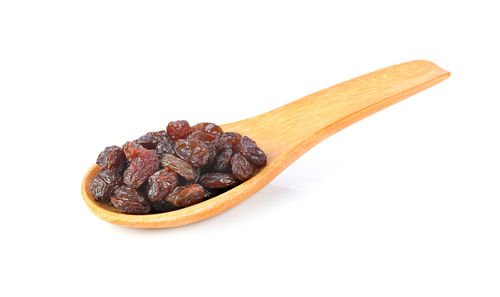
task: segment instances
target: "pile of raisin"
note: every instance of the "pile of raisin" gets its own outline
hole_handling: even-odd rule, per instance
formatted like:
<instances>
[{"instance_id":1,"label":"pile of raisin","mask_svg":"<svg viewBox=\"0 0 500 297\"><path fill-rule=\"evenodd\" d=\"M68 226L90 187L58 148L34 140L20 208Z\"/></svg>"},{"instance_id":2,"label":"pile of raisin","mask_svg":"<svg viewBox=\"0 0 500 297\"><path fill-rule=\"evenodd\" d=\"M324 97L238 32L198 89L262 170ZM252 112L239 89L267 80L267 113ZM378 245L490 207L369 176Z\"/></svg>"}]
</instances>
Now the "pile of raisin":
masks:
<instances>
[{"instance_id":1,"label":"pile of raisin","mask_svg":"<svg viewBox=\"0 0 500 297\"><path fill-rule=\"evenodd\" d=\"M165 131L150 132L132 141L126 142L122 147L114 146L107 147L98 156L97 163L102 169L91 182L90 190L96 201L112 205L121 212L129 214L143 214L167 212L189 206L211 198L224 192L251 178L261 168L267 164L267 156L252 139L234 132L224 132L220 127L212 123L201 123L191 127L186 120L170 122Z\"/></svg>"}]
</instances>

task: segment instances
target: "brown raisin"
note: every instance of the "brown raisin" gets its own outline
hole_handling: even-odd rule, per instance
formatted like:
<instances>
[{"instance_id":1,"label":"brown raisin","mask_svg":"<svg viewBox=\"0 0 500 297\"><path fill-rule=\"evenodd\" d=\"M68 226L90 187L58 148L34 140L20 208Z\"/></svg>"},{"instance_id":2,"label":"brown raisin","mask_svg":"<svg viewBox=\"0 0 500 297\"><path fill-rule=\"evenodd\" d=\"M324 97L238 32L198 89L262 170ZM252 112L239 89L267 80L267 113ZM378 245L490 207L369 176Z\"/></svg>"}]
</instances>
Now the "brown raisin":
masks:
<instances>
[{"instance_id":1,"label":"brown raisin","mask_svg":"<svg viewBox=\"0 0 500 297\"><path fill-rule=\"evenodd\" d=\"M231 160L231 164L232 172L236 178L240 180L241 181L245 181L252 177L253 174L255 170L254 166L244 157L239 153L235 153L237 154L234 154Z\"/></svg>"},{"instance_id":2,"label":"brown raisin","mask_svg":"<svg viewBox=\"0 0 500 297\"><path fill-rule=\"evenodd\" d=\"M158 170L159 166L159 162L156 151L152 150L145 150L132 160L129 167L125 170L124 175L124 183L134 188L138 188L153 174Z\"/></svg>"},{"instance_id":3,"label":"brown raisin","mask_svg":"<svg viewBox=\"0 0 500 297\"><path fill-rule=\"evenodd\" d=\"M237 147L238 152L246 158L249 162L258 167L262 167L266 165L267 161L267 157L265 153L257 146L255 141L246 136L243 136L240 141Z\"/></svg>"},{"instance_id":4,"label":"brown raisin","mask_svg":"<svg viewBox=\"0 0 500 297\"><path fill-rule=\"evenodd\" d=\"M178 179L177 174L169 169L163 169L150 176L148 180L147 190L146 191L148 198L152 201L158 201L162 200L166 197L168 193L176 187L178 183Z\"/></svg>"},{"instance_id":5,"label":"brown raisin","mask_svg":"<svg viewBox=\"0 0 500 297\"><path fill-rule=\"evenodd\" d=\"M159 213L171 211L179 209L180 208L176 207L169 202L165 200L162 200L158 201L152 201L151 204L152 209L156 212Z\"/></svg>"},{"instance_id":6,"label":"brown raisin","mask_svg":"<svg viewBox=\"0 0 500 297\"><path fill-rule=\"evenodd\" d=\"M178 186L167 196L166 200L172 204L177 207L187 207L202 201L204 198L204 190L202 186L198 184L192 184L188 186Z\"/></svg>"},{"instance_id":7,"label":"brown raisin","mask_svg":"<svg viewBox=\"0 0 500 297\"><path fill-rule=\"evenodd\" d=\"M203 175L200 179L200 184L208 188L228 188L236 186L239 182L234 175L226 173L210 173Z\"/></svg>"},{"instance_id":8,"label":"brown raisin","mask_svg":"<svg viewBox=\"0 0 500 297\"><path fill-rule=\"evenodd\" d=\"M159 142L156 148L157 153L160 160L163 156L163 155L168 154L174 155L175 153L175 149L174 151L175 145L175 141L169 140L166 140Z\"/></svg>"},{"instance_id":9,"label":"brown raisin","mask_svg":"<svg viewBox=\"0 0 500 297\"><path fill-rule=\"evenodd\" d=\"M236 151L236 149L242 137L241 135L235 132L226 132L219 138L215 141L214 142L214 146L215 144L217 150L220 151L224 150L226 148L230 148Z\"/></svg>"},{"instance_id":10,"label":"brown raisin","mask_svg":"<svg viewBox=\"0 0 500 297\"><path fill-rule=\"evenodd\" d=\"M168 124L167 128L167 132L170 137L174 140L183 139L187 137L192 131L192 130L188 122L184 120L179 120L181 121L173 121Z\"/></svg>"},{"instance_id":11,"label":"brown raisin","mask_svg":"<svg viewBox=\"0 0 500 297\"><path fill-rule=\"evenodd\" d=\"M185 178L186 180L191 181L196 179L197 173L196 171L190 164L183 160L174 156L169 154L165 154L162 158L161 163L163 167L168 168Z\"/></svg>"},{"instance_id":12,"label":"brown raisin","mask_svg":"<svg viewBox=\"0 0 500 297\"><path fill-rule=\"evenodd\" d=\"M110 196L113 191L117 188L122 185L122 178L120 174L113 170L102 170L97 174L91 182L89 187L92 194L94 198L94 200L102 202L109 203L110 201Z\"/></svg>"},{"instance_id":13,"label":"brown raisin","mask_svg":"<svg viewBox=\"0 0 500 297\"><path fill-rule=\"evenodd\" d=\"M204 200L212 198L222 193L222 191L221 189L205 188L204 189Z\"/></svg>"},{"instance_id":14,"label":"brown raisin","mask_svg":"<svg viewBox=\"0 0 500 297\"><path fill-rule=\"evenodd\" d=\"M194 140L198 140L202 141L206 143L210 143L213 139L211 136L204 132L200 130L194 130L187 138L187 139Z\"/></svg>"},{"instance_id":15,"label":"brown raisin","mask_svg":"<svg viewBox=\"0 0 500 297\"><path fill-rule=\"evenodd\" d=\"M231 166L231 160L233 153L233 152L231 148L225 148L223 151L219 152L215 159L213 166L216 171L223 172L227 172L230 170Z\"/></svg>"},{"instance_id":16,"label":"brown raisin","mask_svg":"<svg viewBox=\"0 0 500 297\"><path fill-rule=\"evenodd\" d=\"M218 138L223 134L223 130L218 125L211 123L200 123L192 127L193 130L198 130L204 132L208 138L209 141L212 141Z\"/></svg>"},{"instance_id":17,"label":"brown raisin","mask_svg":"<svg viewBox=\"0 0 500 297\"><path fill-rule=\"evenodd\" d=\"M146 150L143 146L138 144L136 140L134 141L130 141L126 142L123 146L123 150L127 160L130 162L142 152L144 152Z\"/></svg>"},{"instance_id":18,"label":"brown raisin","mask_svg":"<svg viewBox=\"0 0 500 297\"><path fill-rule=\"evenodd\" d=\"M156 149L157 146L160 142L165 141L168 139L167 132L163 130L161 131L153 132L149 132L146 134L137 139L137 144L141 145L146 148L149 149Z\"/></svg>"},{"instance_id":19,"label":"brown raisin","mask_svg":"<svg viewBox=\"0 0 500 297\"><path fill-rule=\"evenodd\" d=\"M210 160L211 154L211 150L208 145L201 141L197 140L177 140L175 150L176 154L182 159L194 166L199 167L206 165Z\"/></svg>"},{"instance_id":20,"label":"brown raisin","mask_svg":"<svg viewBox=\"0 0 500 297\"><path fill-rule=\"evenodd\" d=\"M151 207L146 197L133 188L124 185L116 189L112 195L111 200L112 203L120 212L130 214L146 214L151 211Z\"/></svg>"},{"instance_id":21,"label":"brown raisin","mask_svg":"<svg viewBox=\"0 0 500 297\"><path fill-rule=\"evenodd\" d=\"M127 161L124 153L120 147L116 146L111 146L105 148L99 155L96 162L102 169L114 170L120 173L125 169L127 165Z\"/></svg>"}]
</instances>

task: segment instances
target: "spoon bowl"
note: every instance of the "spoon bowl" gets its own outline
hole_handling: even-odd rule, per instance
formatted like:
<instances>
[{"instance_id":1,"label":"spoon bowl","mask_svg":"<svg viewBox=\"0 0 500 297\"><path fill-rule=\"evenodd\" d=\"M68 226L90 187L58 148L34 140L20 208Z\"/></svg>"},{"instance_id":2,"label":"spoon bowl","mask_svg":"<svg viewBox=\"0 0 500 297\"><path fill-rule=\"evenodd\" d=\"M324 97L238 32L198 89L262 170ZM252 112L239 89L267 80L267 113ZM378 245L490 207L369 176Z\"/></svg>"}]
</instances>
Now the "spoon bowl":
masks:
<instances>
[{"instance_id":1,"label":"spoon bowl","mask_svg":"<svg viewBox=\"0 0 500 297\"><path fill-rule=\"evenodd\" d=\"M140 228L164 228L184 225L203 220L216 215L236 205L254 194L268 183L304 153L327 137L348 126L380 110L445 80L450 76L449 72L428 61L419 60L400 64L381 69L322 90L260 115L244 120L222 125L223 130L236 132L254 139L267 155L268 163L255 176L236 187L220 195L189 207L165 213L145 215L130 215L120 213L112 207L94 201L89 189L90 182L101 169L94 163L84 177L81 191L85 202L92 212L101 219L115 224Z\"/></svg>"}]
</instances>

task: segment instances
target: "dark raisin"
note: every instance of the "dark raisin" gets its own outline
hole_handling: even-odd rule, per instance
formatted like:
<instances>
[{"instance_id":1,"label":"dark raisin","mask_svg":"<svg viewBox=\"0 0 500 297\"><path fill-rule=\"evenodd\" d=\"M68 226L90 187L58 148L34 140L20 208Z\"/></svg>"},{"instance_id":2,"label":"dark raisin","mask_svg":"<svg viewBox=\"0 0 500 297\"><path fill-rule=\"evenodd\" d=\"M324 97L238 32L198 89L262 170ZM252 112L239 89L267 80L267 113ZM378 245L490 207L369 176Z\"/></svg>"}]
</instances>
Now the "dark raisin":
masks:
<instances>
[{"instance_id":1,"label":"dark raisin","mask_svg":"<svg viewBox=\"0 0 500 297\"><path fill-rule=\"evenodd\" d=\"M236 178L242 181L249 180L247 179L251 178L255 170L254 166L244 157L239 153L235 153L237 154L234 154L231 160L231 164L232 172Z\"/></svg>"},{"instance_id":2,"label":"dark raisin","mask_svg":"<svg viewBox=\"0 0 500 297\"><path fill-rule=\"evenodd\" d=\"M215 159L213 166L216 171L223 172L227 172L230 170L231 166L231 160L233 153L233 152L231 148L225 148L223 151L219 152Z\"/></svg>"},{"instance_id":3,"label":"dark raisin","mask_svg":"<svg viewBox=\"0 0 500 297\"><path fill-rule=\"evenodd\" d=\"M190 164L183 160L174 156L169 154L165 154L162 158L161 163L163 167L168 168L185 178L186 180L191 181L196 179L197 173L196 171Z\"/></svg>"},{"instance_id":4,"label":"dark raisin","mask_svg":"<svg viewBox=\"0 0 500 297\"><path fill-rule=\"evenodd\" d=\"M163 156L163 155L168 154L174 155L175 153L175 149L174 151L175 145L175 141L167 140L166 140L159 142L156 148L157 153L160 160Z\"/></svg>"},{"instance_id":5,"label":"dark raisin","mask_svg":"<svg viewBox=\"0 0 500 297\"><path fill-rule=\"evenodd\" d=\"M174 140L183 139L187 137L192 131L192 130L188 122L184 120L179 120L181 121L173 121L168 124L167 128L167 132L170 137Z\"/></svg>"},{"instance_id":6,"label":"dark raisin","mask_svg":"<svg viewBox=\"0 0 500 297\"><path fill-rule=\"evenodd\" d=\"M92 194L93 194L94 200L102 202L109 203L110 201L110 196L113 191L117 188L122 185L122 178L120 174L113 170L102 170L97 174L91 182L89 187Z\"/></svg>"},{"instance_id":7,"label":"dark raisin","mask_svg":"<svg viewBox=\"0 0 500 297\"><path fill-rule=\"evenodd\" d=\"M169 169L163 169L150 176L148 180L147 190L146 191L148 198L152 201L158 201L162 200L166 197L168 193L176 187L178 183L178 179L177 174Z\"/></svg>"},{"instance_id":8,"label":"dark raisin","mask_svg":"<svg viewBox=\"0 0 500 297\"><path fill-rule=\"evenodd\" d=\"M102 169L114 170L120 173L125 169L127 165L127 161L124 153L120 147L116 146L111 146L105 148L99 155L96 162Z\"/></svg>"},{"instance_id":9,"label":"dark raisin","mask_svg":"<svg viewBox=\"0 0 500 297\"><path fill-rule=\"evenodd\" d=\"M204 188L204 200L212 198L218 195L223 191L220 189Z\"/></svg>"},{"instance_id":10,"label":"dark raisin","mask_svg":"<svg viewBox=\"0 0 500 297\"><path fill-rule=\"evenodd\" d=\"M111 200L112 203L120 212L130 214L146 214L150 212L151 208L149 202L145 196L134 189L130 187L126 186L122 186L117 188L112 195Z\"/></svg>"},{"instance_id":11,"label":"dark raisin","mask_svg":"<svg viewBox=\"0 0 500 297\"><path fill-rule=\"evenodd\" d=\"M176 207L169 202L165 200L161 200L159 201L155 201L151 202L151 205L154 211L158 213L172 211L180 208Z\"/></svg>"},{"instance_id":12,"label":"dark raisin","mask_svg":"<svg viewBox=\"0 0 500 297\"><path fill-rule=\"evenodd\" d=\"M135 141L131 141L127 142L123 145L123 150L127 160L130 162L142 152L144 152L146 150L143 146L138 144L136 140Z\"/></svg>"},{"instance_id":13,"label":"dark raisin","mask_svg":"<svg viewBox=\"0 0 500 297\"><path fill-rule=\"evenodd\" d=\"M165 141L168 139L167 132L162 130L162 131L153 132L149 132L146 134L137 139L137 143L148 149L156 149L157 146L160 142Z\"/></svg>"},{"instance_id":14,"label":"dark raisin","mask_svg":"<svg viewBox=\"0 0 500 297\"><path fill-rule=\"evenodd\" d=\"M142 152L136 157L132 160L129 167L125 170L124 175L124 183L131 187L136 188L140 187L148 178L158 170L159 166L159 162L156 151L152 150L147 150Z\"/></svg>"},{"instance_id":15,"label":"dark raisin","mask_svg":"<svg viewBox=\"0 0 500 297\"><path fill-rule=\"evenodd\" d=\"M242 154L249 162L258 167L262 167L266 165L267 161L267 157L265 153L257 146L255 141L246 136L243 136L237 147L238 152Z\"/></svg>"},{"instance_id":16,"label":"dark raisin","mask_svg":"<svg viewBox=\"0 0 500 297\"><path fill-rule=\"evenodd\" d=\"M202 201L204 198L204 190L202 186L198 184L192 184L188 186L178 186L167 196L166 200L172 204L177 207L187 207Z\"/></svg>"},{"instance_id":17,"label":"dark raisin","mask_svg":"<svg viewBox=\"0 0 500 297\"><path fill-rule=\"evenodd\" d=\"M200 123L192 127L193 130L197 130L202 131L206 134L210 141L214 140L218 138L223 134L223 130L217 125L212 123Z\"/></svg>"},{"instance_id":18,"label":"dark raisin","mask_svg":"<svg viewBox=\"0 0 500 297\"><path fill-rule=\"evenodd\" d=\"M219 138L215 141L214 140L214 144L219 152L226 148L230 148L236 151L237 146L239 143L242 137L241 135L235 132L226 132Z\"/></svg>"},{"instance_id":19,"label":"dark raisin","mask_svg":"<svg viewBox=\"0 0 500 297\"><path fill-rule=\"evenodd\" d=\"M203 175L200 179L200 184L208 188L228 188L236 186L239 182L234 175L226 173L210 173Z\"/></svg>"},{"instance_id":20,"label":"dark raisin","mask_svg":"<svg viewBox=\"0 0 500 297\"><path fill-rule=\"evenodd\" d=\"M201 141L197 140L177 140L175 150L176 154L182 159L194 166L199 167L206 165L210 160L211 154L211 150L208 145Z\"/></svg>"},{"instance_id":21,"label":"dark raisin","mask_svg":"<svg viewBox=\"0 0 500 297\"><path fill-rule=\"evenodd\" d=\"M217 155L217 151L213 145L211 144L207 144L207 145L209 149L209 159L205 165L203 166L207 167L213 164Z\"/></svg>"}]
</instances>

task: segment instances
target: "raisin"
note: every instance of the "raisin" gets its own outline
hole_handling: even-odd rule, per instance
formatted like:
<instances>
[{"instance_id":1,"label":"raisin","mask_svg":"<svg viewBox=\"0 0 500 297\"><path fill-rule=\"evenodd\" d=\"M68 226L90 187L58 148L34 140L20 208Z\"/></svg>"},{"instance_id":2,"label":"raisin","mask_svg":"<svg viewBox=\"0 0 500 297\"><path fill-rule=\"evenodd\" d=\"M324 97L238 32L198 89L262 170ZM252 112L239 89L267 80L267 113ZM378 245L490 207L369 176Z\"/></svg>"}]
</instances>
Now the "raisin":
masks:
<instances>
[{"instance_id":1,"label":"raisin","mask_svg":"<svg viewBox=\"0 0 500 297\"><path fill-rule=\"evenodd\" d=\"M158 170L159 166L159 162L158 157L156 151L150 150L145 150L132 160L129 167L125 170L124 175L124 183L134 188L138 188L154 173Z\"/></svg>"},{"instance_id":2,"label":"raisin","mask_svg":"<svg viewBox=\"0 0 500 297\"><path fill-rule=\"evenodd\" d=\"M262 167L266 165L267 161L267 157L265 153L257 146L255 141L246 136L243 136L240 141L237 147L238 152L246 158L249 162L258 167Z\"/></svg>"},{"instance_id":3,"label":"raisin","mask_svg":"<svg viewBox=\"0 0 500 297\"><path fill-rule=\"evenodd\" d=\"M184 120L179 120L181 121L173 121L168 124L167 128L167 132L170 137L174 140L183 139L187 137L192 131L192 130L188 122Z\"/></svg>"},{"instance_id":4,"label":"raisin","mask_svg":"<svg viewBox=\"0 0 500 297\"><path fill-rule=\"evenodd\" d=\"M228 188L236 186L239 182L234 175L226 173L210 173L203 175L200 179L200 184L208 188Z\"/></svg>"},{"instance_id":5,"label":"raisin","mask_svg":"<svg viewBox=\"0 0 500 297\"><path fill-rule=\"evenodd\" d=\"M123 150L127 160L130 162L141 153L145 151L146 150L143 146L138 144L136 139L135 141L131 141L127 142L123 145Z\"/></svg>"},{"instance_id":6,"label":"raisin","mask_svg":"<svg viewBox=\"0 0 500 297\"><path fill-rule=\"evenodd\" d=\"M114 170L120 173L125 169L127 165L127 161L124 153L120 147L116 146L111 146L105 148L99 155L96 162L102 169Z\"/></svg>"},{"instance_id":7,"label":"raisin","mask_svg":"<svg viewBox=\"0 0 500 297\"><path fill-rule=\"evenodd\" d=\"M230 169L231 160L233 153L232 149L230 148L226 148L217 155L216 157L213 165L215 170L219 171L220 172L228 172Z\"/></svg>"},{"instance_id":8,"label":"raisin","mask_svg":"<svg viewBox=\"0 0 500 297\"><path fill-rule=\"evenodd\" d=\"M230 148L236 151L238 145L242 137L241 135L235 132L225 132L221 137L217 139L214 143L218 151L222 151L226 148Z\"/></svg>"},{"instance_id":9,"label":"raisin","mask_svg":"<svg viewBox=\"0 0 500 297\"><path fill-rule=\"evenodd\" d=\"M179 209L180 208L176 207L169 202L165 200L161 200L159 201L152 201L151 203L151 207L152 207L154 211L158 213L171 211Z\"/></svg>"},{"instance_id":10,"label":"raisin","mask_svg":"<svg viewBox=\"0 0 500 297\"><path fill-rule=\"evenodd\" d=\"M111 200L112 203L120 212L130 214L146 214L151 211L151 207L146 197L133 188L124 185L116 189L112 195Z\"/></svg>"},{"instance_id":11,"label":"raisin","mask_svg":"<svg viewBox=\"0 0 500 297\"><path fill-rule=\"evenodd\" d=\"M165 154L162 158L161 163L165 168L168 168L185 178L186 180L191 181L196 179L197 173L196 171L190 164L183 160L174 156L169 154Z\"/></svg>"},{"instance_id":12,"label":"raisin","mask_svg":"<svg viewBox=\"0 0 500 297\"><path fill-rule=\"evenodd\" d=\"M233 173L235 177L241 181L243 181L247 180L252 177L253 174L255 170L254 166L244 157L239 153L235 153L237 154L234 154L231 160L232 173Z\"/></svg>"},{"instance_id":13,"label":"raisin","mask_svg":"<svg viewBox=\"0 0 500 297\"><path fill-rule=\"evenodd\" d=\"M160 142L165 141L168 139L167 132L162 130L162 131L153 132L149 132L146 134L137 139L137 144L141 145L146 148L149 149L156 149L157 146Z\"/></svg>"},{"instance_id":14,"label":"raisin","mask_svg":"<svg viewBox=\"0 0 500 297\"><path fill-rule=\"evenodd\" d=\"M194 140L198 140L202 141L206 143L210 143L213 139L211 136L204 132L200 130L194 130L187 138L187 139Z\"/></svg>"},{"instance_id":15,"label":"raisin","mask_svg":"<svg viewBox=\"0 0 500 297\"><path fill-rule=\"evenodd\" d=\"M166 200L172 204L177 207L187 207L202 201L204 198L204 190L202 186L198 184L192 184L188 186L178 186L167 196Z\"/></svg>"},{"instance_id":16,"label":"raisin","mask_svg":"<svg viewBox=\"0 0 500 297\"><path fill-rule=\"evenodd\" d=\"M148 198L152 201L158 201L162 200L166 197L168 193L176 187L178 183L178 179L177 174L169 169L163 169L150 176L148 180L147 190L146 191Z\"/></svg>"},{"instance_id":17,"label":"raisin","mask_svg":"<svg viewBox=\"0 0 500 297\"><path fill-rule=\"evenodd\" d=\"M215 160L217 154L217 150L215 148L212 144L207 144L207 145L209 149L209 158L207 162L204 166L206 167L212 165Z\"/></svg>"},{"instance_id":18,"label":"raisin","mask_svg":"<svg viewBox=\"0 0 500 297\"><path fill-rule=\"evenodd\" d=\"M193 130L197 130L201 131L205 133L209 139L209 141L212 141L218 138L223 134L223 130L218 125L211 123L200 123L192 127Z\"/></svg>"},{"instance_id":19,"label":"raisin","mask_svg":"<svg viewBox=\"0 0 500 297\"><path fill-rule=\"evenodd\" d=\"M175 147L175 142L170 140L166 140L159 142L156 148L157 153L160 160L163 156L163 155L168 154L174 155L175 153L174 149Z\"/></svg>"},{"instance_id":20,"label":"raisin","mask_svg":"<svg viewBox=\"0 0 500 297\"><path fill-rule=\"evenodd\" d=\"M113 191L117 188L122 185L122 176L113 170L102 170L93 179L90 184L90 190L94 198L94 200L102 202L109 203L110 201L110 196Z\"/></svg>"},{"instance_id":21,"label":"raisin","mask_svg":"<svg viewBox=\"0 0 500 297\"><path fill-rule=\"evenodd\" d=\"M175 150L176 154L182 159L194 166L199 167L206 165L210 161L211 151L208 145L201 141L197 140L177 140Z\"/></svg>"}]
</instances>

